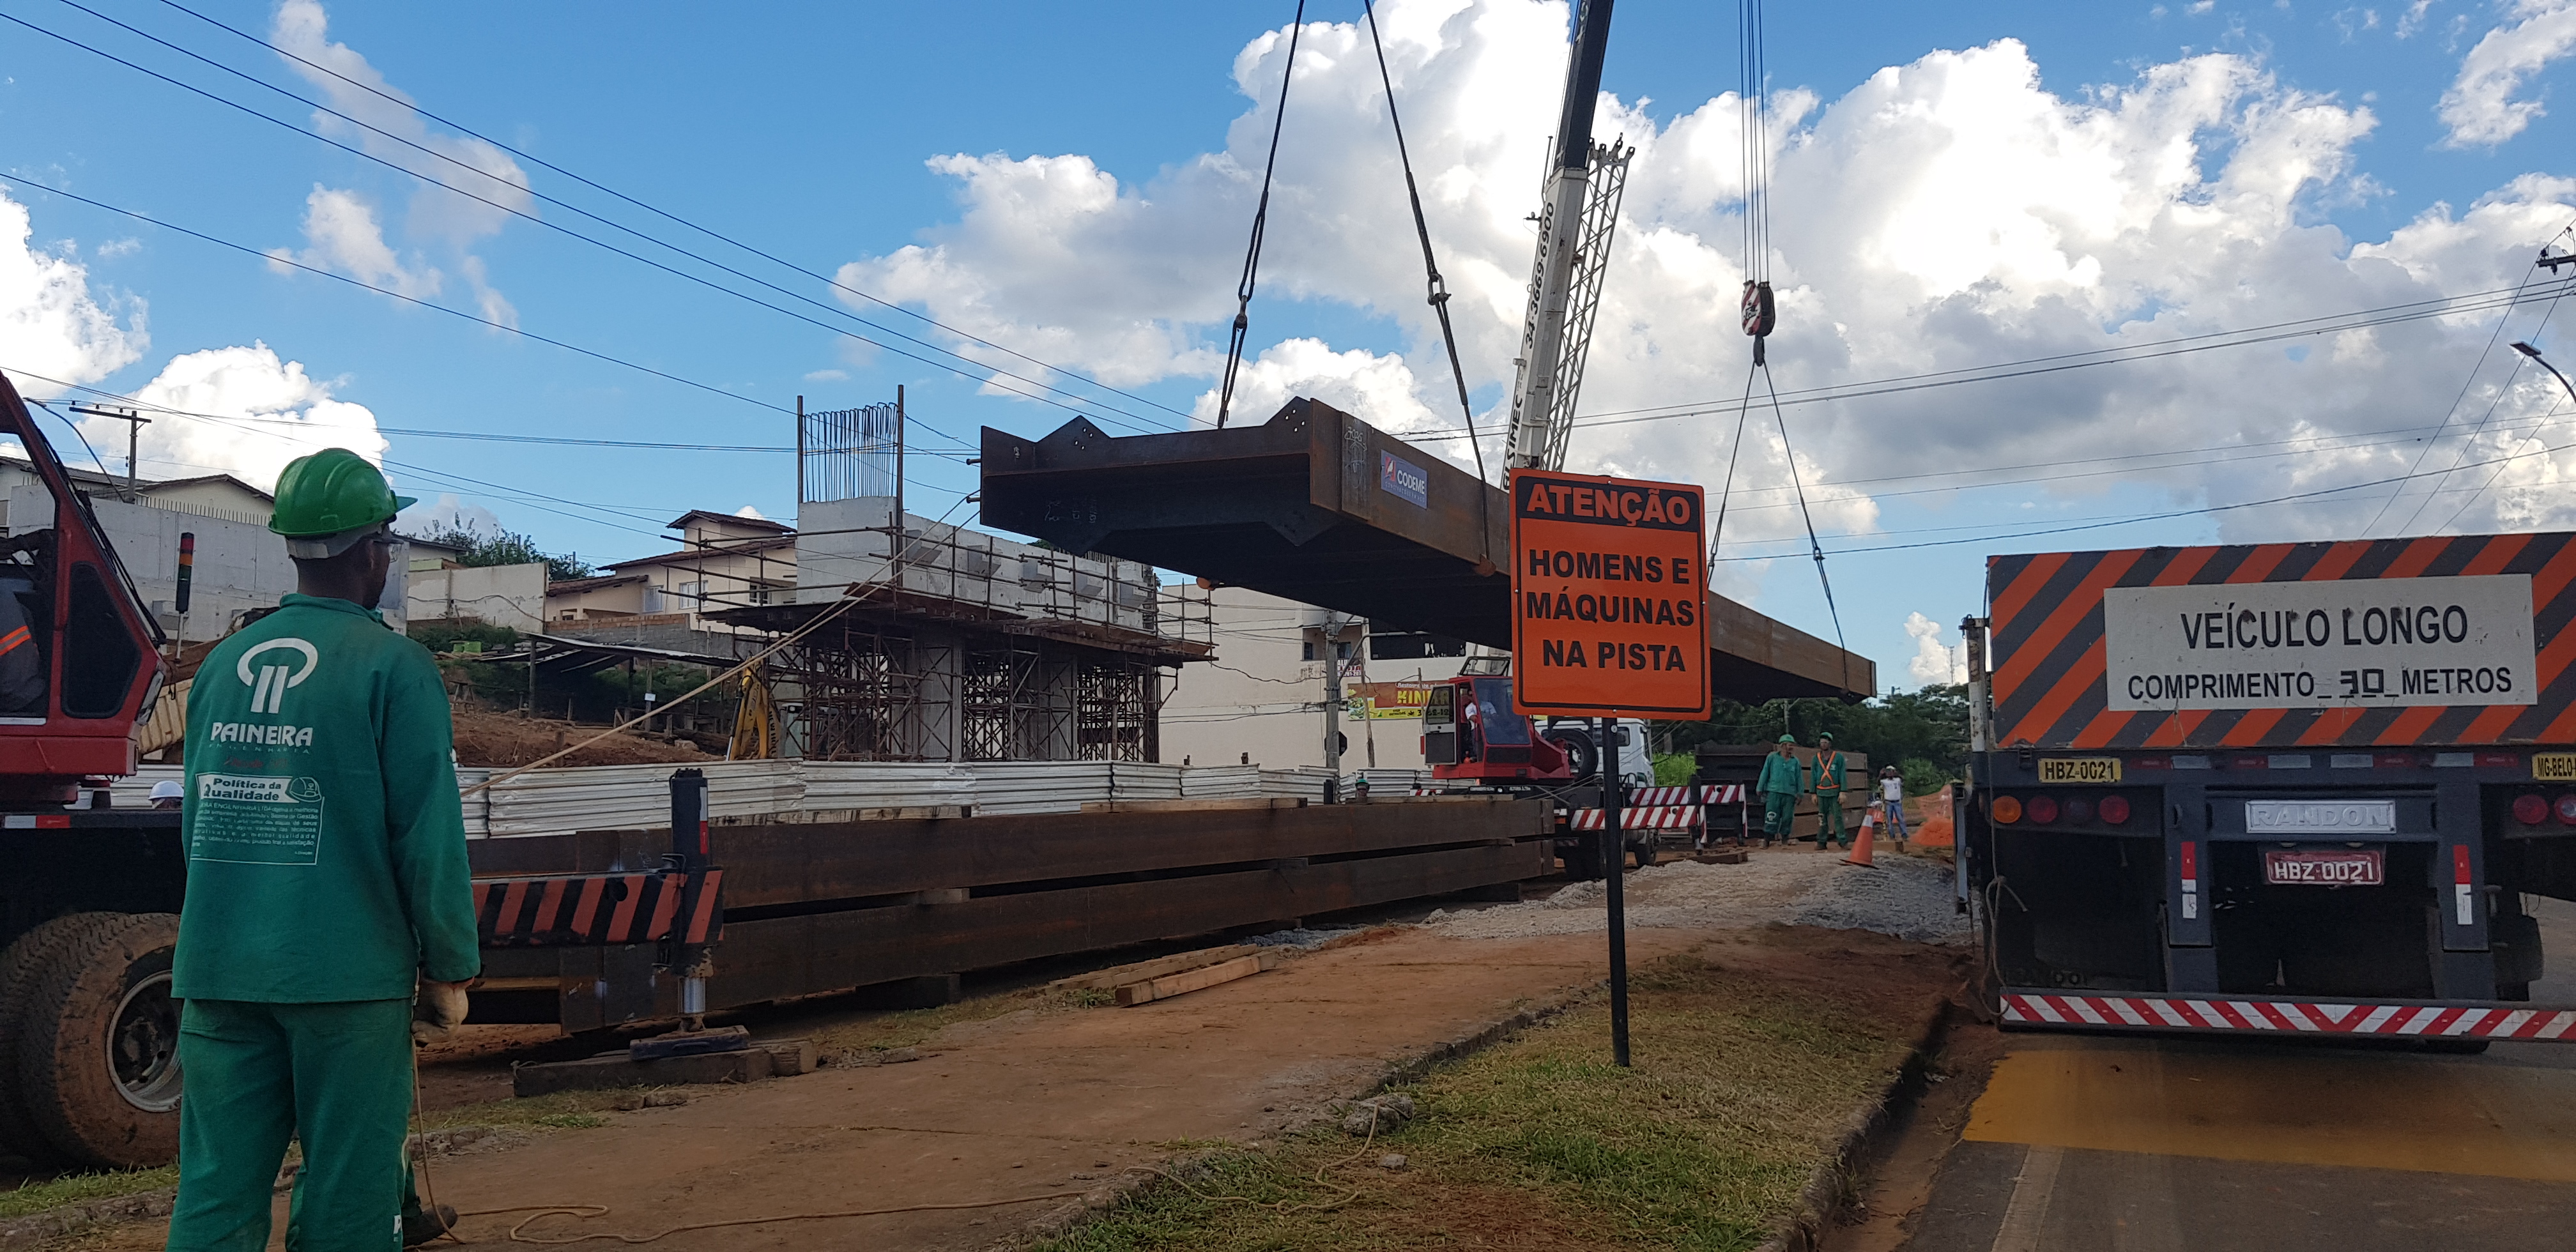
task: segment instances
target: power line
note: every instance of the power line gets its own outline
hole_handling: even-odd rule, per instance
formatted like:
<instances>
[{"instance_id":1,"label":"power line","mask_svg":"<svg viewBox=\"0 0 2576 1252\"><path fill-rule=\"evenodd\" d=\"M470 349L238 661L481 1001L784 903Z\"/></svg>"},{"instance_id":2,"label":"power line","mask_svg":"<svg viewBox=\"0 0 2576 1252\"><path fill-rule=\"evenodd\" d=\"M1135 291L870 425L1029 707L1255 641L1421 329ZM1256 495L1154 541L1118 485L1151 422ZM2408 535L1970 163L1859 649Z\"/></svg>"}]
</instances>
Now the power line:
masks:
<instances>
[{"instance_id":1,"label":"power line","mask_svg":"<svg viewBox=\"0 0 2576 1252\"><path fill-rule=\"evenodd\" d=\"M352 155L441 188L494 209L536 224L544 228L588 243L607 251L670 275L795 319L831 333L855 339L886 351L1000 390L1084 416L1096 416L1085 409L995 382L988 375L997 374L1049 390L1054 388L997 368L982 366L971 370L915 353L768 301L589 235L422 173L366 151L313 132L291 122L268 115L241 103L169 76L10 14L0 11L0 19L39 33L193 94ZM410 140L397 136L280 88L211 61L206 62L349 123L452 163L454 158L430 150ZM628 230L661 246L752 282L784 292L782 288L659 240ZM790 297L874 327L847 311L792 292L786 292ZM883 333L962 360L969 360L952 352L876 326ZM564 208L622 230L629 229L568 204L562 204ZM200 60L206 59L139 31L135 33ZM504 182L513 189L560 204L523 186ZM922 421L924 427L951 439L957 438ZM1132 419L1122 424L1136 426Z\"/></svg>"},{"instance_id":2,"label":"power line","mask_svg":"<svg viewBox=\"0 0 2576 1252\"><path fill-rule=\"evenodd\" d=\"M264 39L170 0L162 3L313 70L385 100L429 120L636 207L809 278L826 283L832 288L1037 366L1083 380L1086 384L1177 416L1186 423L1192 416L1187 412L1084 376L1076 371L1018 351L841 282L837 277L806 269L783 258L635 198L418 106L416 102L400 97L279 48Z\"/></svg>"},{"instance_id":3,"label":"power line","mask_svg":"<svg viewBox=\"0 0 2576 1252\"><path fill-rule=\"evenodd\" d=\"M2157 359L2219 348L2246 346L2511 307L2557 297L2535 293L2524 295L2514 288L2496 289L2249 328L1999 363L1782 392L1779 403L1793 405L1824 403L2049 374L2071 370ZM1577 419L1577 425L1588 428L1741 413L1743 403L1719 401L1619 410ZM1403 434L1411 442L1429 442L1462 438L1464 432L1453 427ZM2231 336L2255 336L2218 342L2201 342ZM2561 285L2576 290L2576 274Z\"/></svg>"},{"instance_id":4,"label":"power line","mask_svg":"<svg viewBox=\"0 0 2576 1252\"><path fill-rule=\"evenodd\" d=\"M2054 534L2079 532L2144 522L2169 520L2285 503L2406 482L2418 478L2443 476L2460 470L2502 465L2533 455L2546 455L2576 450L2575 442L2460 465L2438 471L2421 471L2373 480L2258 499L2089 522L1963 538L1837 549L1834 554L1895 551L2022 539ZM1771 554L1722 557L1718 560L1733 562L1780 559L1796 553Z\"/></svg>"}]
</instances>

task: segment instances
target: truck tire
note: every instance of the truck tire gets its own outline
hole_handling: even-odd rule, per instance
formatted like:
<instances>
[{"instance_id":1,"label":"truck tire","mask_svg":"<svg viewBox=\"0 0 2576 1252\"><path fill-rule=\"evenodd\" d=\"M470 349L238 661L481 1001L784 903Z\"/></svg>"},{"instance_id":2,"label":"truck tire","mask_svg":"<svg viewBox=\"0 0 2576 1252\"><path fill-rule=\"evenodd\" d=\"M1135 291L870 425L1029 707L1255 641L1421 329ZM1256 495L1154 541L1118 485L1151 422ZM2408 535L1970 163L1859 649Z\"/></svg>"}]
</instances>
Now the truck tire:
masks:
<instances>
[{"instance_id":1,"label":"truck tire","mask_svg":"<svg viewBox=\"0 0 2576 1252\"><path fill-rule=\"evenodd\" d=\"M179 918L171 914L88 914L65 934L29 998L15 1049L16 1077L33 1120L59 1154L101 1168L132 1169L166 1164L177 1157L180 1080L177 1058L179 1002L169 994Z\"/></svg>"},{"instance_id":2,"label":"truck tire","mask_svg":"<svg viewBox=\"0 0 2576 1252\"><path fill-rule=\"evenodd\" d=\"M31 1115L11 1059L15 1056L17 1043L29 1018L28 1001L42 975L53 967L55 955L67 937L78 932L86 920L115 915L90 913L50 919L27 931L0 952L0 1154L15 1154L42 1164L56 1163L58 1154Z\"/></svg>"},{"instance_id":3,"label":"truck tire","mask_svg":"<svg viewBox=\"0 0 2576 1252\"><path fill-rule=\"evenodd\" d=\"M1579 726L1552 726L1543 731L1543 737L1556 744L1565 752L1572 781L1580 783L1593 778L1599 767L1601 755L1589 730Z\"/></svg>"}]
</instances>

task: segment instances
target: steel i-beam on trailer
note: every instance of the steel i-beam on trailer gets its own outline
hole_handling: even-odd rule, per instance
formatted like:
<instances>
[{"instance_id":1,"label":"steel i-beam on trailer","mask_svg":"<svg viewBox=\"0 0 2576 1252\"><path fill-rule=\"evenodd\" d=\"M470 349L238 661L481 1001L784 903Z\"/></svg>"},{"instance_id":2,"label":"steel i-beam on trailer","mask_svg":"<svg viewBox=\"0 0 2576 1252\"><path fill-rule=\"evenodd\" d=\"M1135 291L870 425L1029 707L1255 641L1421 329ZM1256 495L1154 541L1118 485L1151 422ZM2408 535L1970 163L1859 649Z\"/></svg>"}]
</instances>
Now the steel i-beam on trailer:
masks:
<instances>
[{"instance_id":1,"label":"steel i-beam on trailer","mask_svg":"<svg viewBox=\"0 0 2576 1252\"><path fill-rule=\"evenodd\" d=\"M1322 402L1300 398L1262 425L1112 438L1086 419L1077 419L1036 441L986 427L981 436L981 503L984 520L1073 552L1102 553L1361 616L1380 627L1439 634L1500 648L1509 647L1508 497L1500 489ZM1716 695L1748 703L1777 698L1866 697L1875 689L1874 663L1712 592L1705 599L1711 638L1710 675Z\"/></svg>"}]
</instances>

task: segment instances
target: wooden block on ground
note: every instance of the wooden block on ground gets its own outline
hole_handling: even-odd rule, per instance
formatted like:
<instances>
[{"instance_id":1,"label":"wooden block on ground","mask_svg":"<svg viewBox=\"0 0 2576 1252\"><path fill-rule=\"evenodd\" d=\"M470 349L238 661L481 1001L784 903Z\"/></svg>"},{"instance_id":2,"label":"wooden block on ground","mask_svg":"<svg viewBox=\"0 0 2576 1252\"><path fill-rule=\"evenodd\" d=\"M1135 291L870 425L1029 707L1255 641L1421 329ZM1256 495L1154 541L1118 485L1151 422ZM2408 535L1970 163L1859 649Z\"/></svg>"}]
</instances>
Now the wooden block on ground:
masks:
<instances>
[{"instance_id":1,"label":"wooden block on ground","mask_svg":"<svg viewBox=\"0 0 2576 1252\"><path fill-rule=\"evenodd\" d=\"M1714 849L1697 854L1691 859L1704 864L1742 864L1749 861L1749 853L1744 848Z\"/></svg>"},{"instance_id":2,"label":"wooden block on ground","mask_svg":"<svg viewBox=\"0 0 2576 1252\"><path fill-rule=\"evenodd\" d=\"M1119 1007L1133 1007L1257 974L1264 968L1261 957L1253 955L1211 966L1117 988L1116 998Z\"/></svg>"},{"instance_id":3,"label":"wooden block on ground","mask_svg":"<svg viewBox=\"0 0 2576 1252\"><path fill-rule=\"evenodd\" d=\"M591 1090L646 1086L751 1082L772 1076L773 1056L768 1050L755 1049L674 1057L638 1062L619 1052L573 1061L519 1065L513 1072L514 1095L523 1098L570 1090Z\"/></svg>"},{"instance_id":4,"label":"wooden block on ground","mask_svg":"<svg viewBox=\"0 0 2576 1252\"><path fill-rule=\"evenodd\" d=\"M798 1038L779 1040L755 1040L752 1047L770 1054L772 1076L794 1076L810 1073L818 1066L818 1049L812 1039Z\"/></svg>"},{"instance_id":5,"label":"wooden block on ground","mask_svg":"<svg viewBox=\"0 0 2576 1252\"><path fill-rule=\"evenodd\" d=\"M1056 980L1047 985L1051 989L1111 989L1122 985L1140 982L1255 954L1263 950L1253 945L1229 945L1221 947L1199 950L1115 967L1088 974Z\"/></svg>"},{"instance_id":6,"label":"wooden block on ground","mask_svg":"<svg viewBox=\"0 0 2576 1252\"><path fill-rule=\"evenodd\" d=\"M1087 801L1080 806L1083 813L1203 812L1302 808L1306 806L1306 799L1293 797L1249 797L1243 798L1154 799Z\"/></svg>"}]
</instances>

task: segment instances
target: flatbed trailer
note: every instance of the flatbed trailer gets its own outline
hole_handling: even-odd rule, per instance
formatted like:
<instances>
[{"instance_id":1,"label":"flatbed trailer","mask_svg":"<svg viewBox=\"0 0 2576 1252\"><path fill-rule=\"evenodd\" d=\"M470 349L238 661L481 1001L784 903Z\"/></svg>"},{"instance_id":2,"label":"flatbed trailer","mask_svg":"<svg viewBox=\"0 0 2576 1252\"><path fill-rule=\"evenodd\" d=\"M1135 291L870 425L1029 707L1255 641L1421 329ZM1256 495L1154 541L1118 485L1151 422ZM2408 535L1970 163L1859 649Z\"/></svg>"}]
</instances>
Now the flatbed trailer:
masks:
<instances>
[{"instance_id":1,"label":"flatbed trailer","mask_svg":"<svg viewBox=\"0 0 2576 1252\"><path fill-rule=\"evenodd\" d=\"M2381 1036L2480 1046L2487 1040L2576 1038L2576 1010L2528 1003L2546 963L2527 895L2576 900L2576 535L2553 533L2041 554L1990 559L1987 617L1968 619L1973 736L1969 789L1958 801L1961 900L1979 921L1995 1010L2007 1027L2143 1033Z\"/></svg>"}]
</instances>

